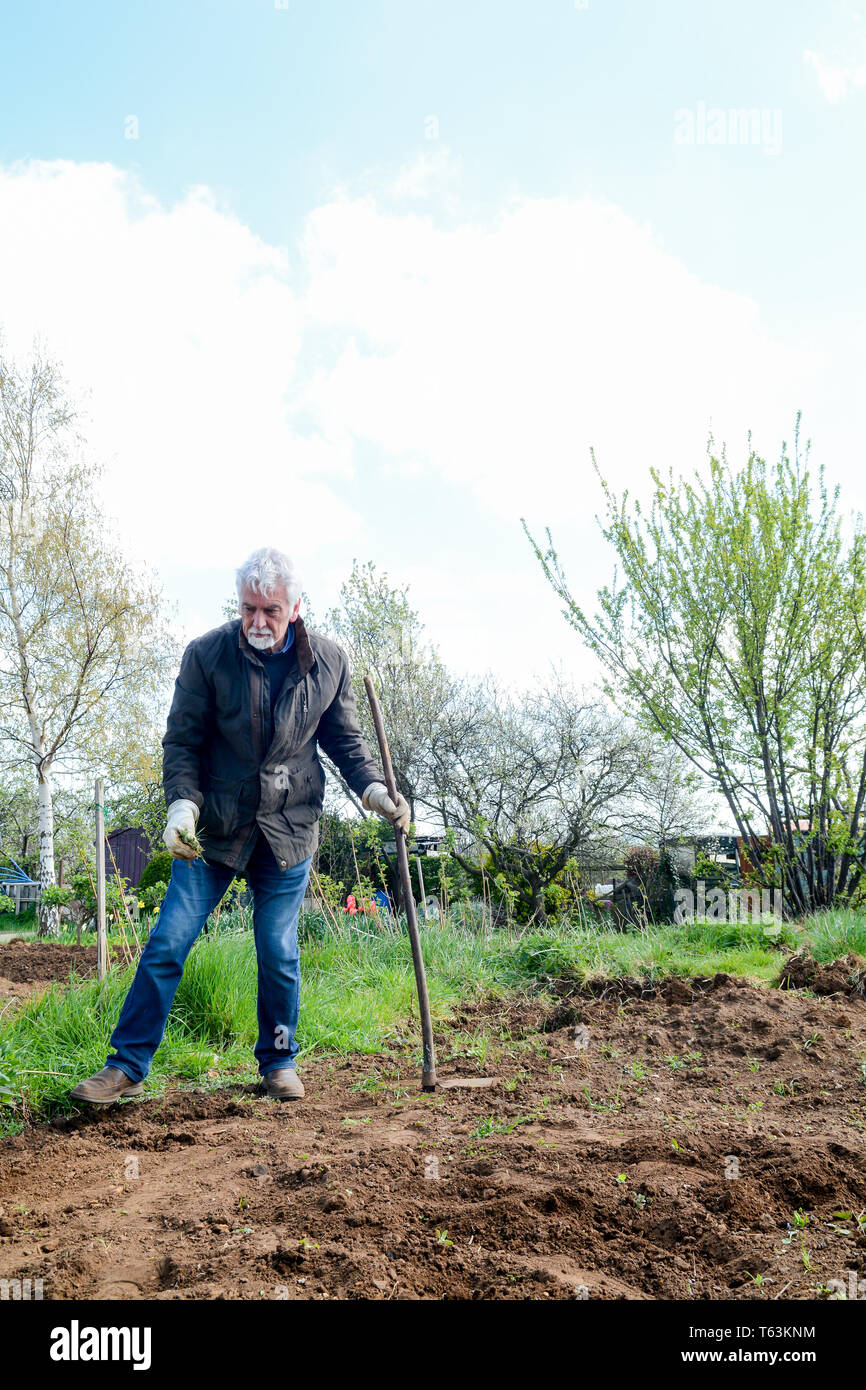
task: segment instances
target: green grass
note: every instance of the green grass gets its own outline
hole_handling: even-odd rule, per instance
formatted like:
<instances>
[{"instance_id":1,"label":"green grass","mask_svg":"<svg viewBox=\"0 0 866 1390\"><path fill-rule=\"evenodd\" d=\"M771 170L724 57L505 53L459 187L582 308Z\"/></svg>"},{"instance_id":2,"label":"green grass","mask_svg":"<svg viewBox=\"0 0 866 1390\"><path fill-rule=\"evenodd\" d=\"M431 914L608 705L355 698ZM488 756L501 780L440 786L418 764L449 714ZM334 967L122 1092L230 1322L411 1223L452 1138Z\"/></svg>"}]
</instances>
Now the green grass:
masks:
<instances>
[{"instance_id":1,"label":"green grass","mask_svg":"<svg viewBox=\"0 0 866 1390\"><path fill-rule=\"evenodd\" d=\"M808 921L806 933L811 953L820 964L825 964L851 953L866 958L866 914L837 909L814 914Z\"/></svg>"},{"instance_id":2,"label":"green grass","mask_svg":"<svg viewBox=\"0 0 866 1390\"><path fill-rule=\"evenodd\" d=\"M776 941L767 936L761 923L723 923L695 921L681 924L662 925L637 932L597 931L588 926L576 926L565 930L527 936L510 952L514 969L524 975L572 978L580 982L629 975L650 982L669 976L711 975L720 972L745 976L756 981L772 982L778 972L780 960L779 944L795 949L803 940L803 931L787 923Z\"/></svg>"},{"instance_id":3,"label":"green grass","mask_svg":"<svg viewBox=\"0 0 866 1390\"><path fill-rule=\"evenodd\" d=\"M542 933L523 930L485 931L477 917L451 919L443 931L438 924L421 928L433 1019L446 1022L460 1002L486 997L545 992L550 981L566 977L580 983L625 975L652 983L670 976L710 975L721 971L771 985L777 978L785 949L806 945L821 962L853 952L866 958L866 914L836 912L817 915L802 925L786 924L779 939L767 936L761 923L684 923L627 933L572 924ZM372 1054L390 1045L418 1047L417 1005L409 944L402 929L388 922L346 922L308 913L302 921L302 1005L298 1039L303 1054ZM162 1043L148 1079L148 1092L157 1094L171 1080L213 1085L255 1080L256 962L252 935L241 915L224 912L218 927L199 939L190 954ZM112 969L104 982L74 978L0 1017L0 1098L12 1102L5 1111L7 1128L69 1108L68 1090L79 1079L101 1069L109 1050L109 1039L133 973L129 966ZM452 1034L450 1055L484 1056L482 1024L480 1035Z\"/></svg>"},{"instance_id":4,"label":"green grass","mask_svg":"<svg viewBox=\"0 0 866 1390\"><path fill-rule=\"evenodd\" d=\"M411 957L405 937L392 930L381 932L354 931L306 942L301 948L302 1014L297 1037L303 1054L312 1050L339 1054L376 1052L393 1040L414 1041L417 1035L417 1007ZM233 930L224 913L221 928L200 938L192 949L175 998L166 1033L148 1080L148 1091L159 1091L169 1078L198 1079L217 1069L223 1079L254 1080L256 1072L252 1049L256 1040L256 956L251 932ZM109 1039L133 974L132 966L111 970L103 983L71 977L69 984L55 984L45 994L30 999L0 1023L0 1073L5 1071L13 1094L24 1099L24 1113L36 1118L70 1106L65 1094L76 1081L102 1068L110 1050ZM497 975L498 959L475 934L439 931L438 927L424 933L431 1008L435 1018L447 1017L456 1001L506 988Z\"/></svg>"}]
</instances>

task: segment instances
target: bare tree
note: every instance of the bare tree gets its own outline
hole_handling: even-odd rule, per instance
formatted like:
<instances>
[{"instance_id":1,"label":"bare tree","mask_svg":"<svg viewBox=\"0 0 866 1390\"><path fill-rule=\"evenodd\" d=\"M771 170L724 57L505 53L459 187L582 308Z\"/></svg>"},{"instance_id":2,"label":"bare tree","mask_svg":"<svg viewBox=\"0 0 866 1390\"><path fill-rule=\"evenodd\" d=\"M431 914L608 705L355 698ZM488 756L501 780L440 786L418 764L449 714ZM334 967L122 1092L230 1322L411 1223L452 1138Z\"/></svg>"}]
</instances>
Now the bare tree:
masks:
<instances>
[{"instance_id":1,"label":"bare tree","mask_svg":"<svg viewBox=\"0 0 866 1390\"><path fill-rule=\"evenodd\" d=\"M572 857L595 863L607 856L619 836L629 796L640 781L644 751L639 736L590 693L577 691L555 672L526 695L506 695L493 677L456 683L431 732L424 793L420 798L441 820L444 827L459 832L455 858L469 871L477 870L466 848L474 840L488 856L493 877L521 914L545 921L544 892Z\"/></svg>"},{"instance_id":2,"label":"bare tree","mask_svg":"<svg viewBox=\"0 0 866 1390\"><path fill-rule=\"evenodd\" d=\"M622 829L634 840L649 845L662 847L683 837L706 834L710 825L718 819L718 812L713 810L707 799L704 783L675 745L667 744L657 736L645 735L643 767L636 784L634 801L623 819Z\"/></svg>"}]
</instances>

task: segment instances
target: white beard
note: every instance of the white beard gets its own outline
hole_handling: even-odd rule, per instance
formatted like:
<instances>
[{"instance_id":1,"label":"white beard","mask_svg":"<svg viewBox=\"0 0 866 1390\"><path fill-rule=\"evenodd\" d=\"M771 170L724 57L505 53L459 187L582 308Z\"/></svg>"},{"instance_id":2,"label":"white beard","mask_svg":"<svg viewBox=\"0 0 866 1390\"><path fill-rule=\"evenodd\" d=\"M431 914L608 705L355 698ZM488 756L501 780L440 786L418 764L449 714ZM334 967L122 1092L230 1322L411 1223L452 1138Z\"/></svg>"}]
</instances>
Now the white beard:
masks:
<instances>
[{"instance_id":1,"label":"white beard","mask_svg":"<svg viewBox=\"0 0 866 1390\"><path fill-rule=\"evenodd\" d=\"M256 636L251 633L247 634L247 640L254 649L261 651L267 651L273 646L274 640L272 634L268 634L266 637Z\"/></svg>"}]
</instances>

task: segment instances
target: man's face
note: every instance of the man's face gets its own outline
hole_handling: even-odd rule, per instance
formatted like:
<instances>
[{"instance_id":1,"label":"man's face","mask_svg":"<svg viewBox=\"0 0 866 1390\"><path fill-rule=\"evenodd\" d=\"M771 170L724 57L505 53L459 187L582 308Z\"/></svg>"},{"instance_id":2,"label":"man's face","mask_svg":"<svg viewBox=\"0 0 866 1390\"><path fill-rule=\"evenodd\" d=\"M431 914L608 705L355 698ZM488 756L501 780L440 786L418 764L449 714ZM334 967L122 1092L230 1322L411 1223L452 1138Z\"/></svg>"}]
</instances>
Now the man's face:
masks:
<instances>
[{"instance_id":1,"label":"man's face","mask_svg":"<svg viewBox=\"0 0 866 1390\"><path fill-rule=\"evenodd\" d=\"M285 585L276 585L269 595L260 593L245 585L242 589L239 602L243 632L251 646L260 651L280 650L284 644L289 624L297 619L300 606L300 598L290 611Z\"/></svg>"}]
</instances>

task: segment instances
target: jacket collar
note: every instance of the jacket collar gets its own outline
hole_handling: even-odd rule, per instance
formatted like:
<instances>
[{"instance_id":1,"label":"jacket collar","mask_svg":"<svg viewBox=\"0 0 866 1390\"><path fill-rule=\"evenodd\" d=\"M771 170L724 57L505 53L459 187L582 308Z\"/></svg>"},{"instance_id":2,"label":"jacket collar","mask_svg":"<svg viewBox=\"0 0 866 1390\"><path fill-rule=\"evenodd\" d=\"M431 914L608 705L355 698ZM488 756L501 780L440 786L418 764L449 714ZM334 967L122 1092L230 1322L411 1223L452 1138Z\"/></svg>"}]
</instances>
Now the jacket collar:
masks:
<instances>
[{"instance_id":1,"label":"jacket collar","mask_svg":"<svg viewBox=\"0 0 866 1390\"><path fill-rule=\"evenodd\" d=\"M304 676L311 670L315 663L315 658L309 636L302 620L299 616L294 623L295 637L294 647L297 653L300 675ZM258 660L256 651L247 640L243 632L242 621L236 618L238 635L238 645L241 650Z\"/></svg>"}]
</instances>

